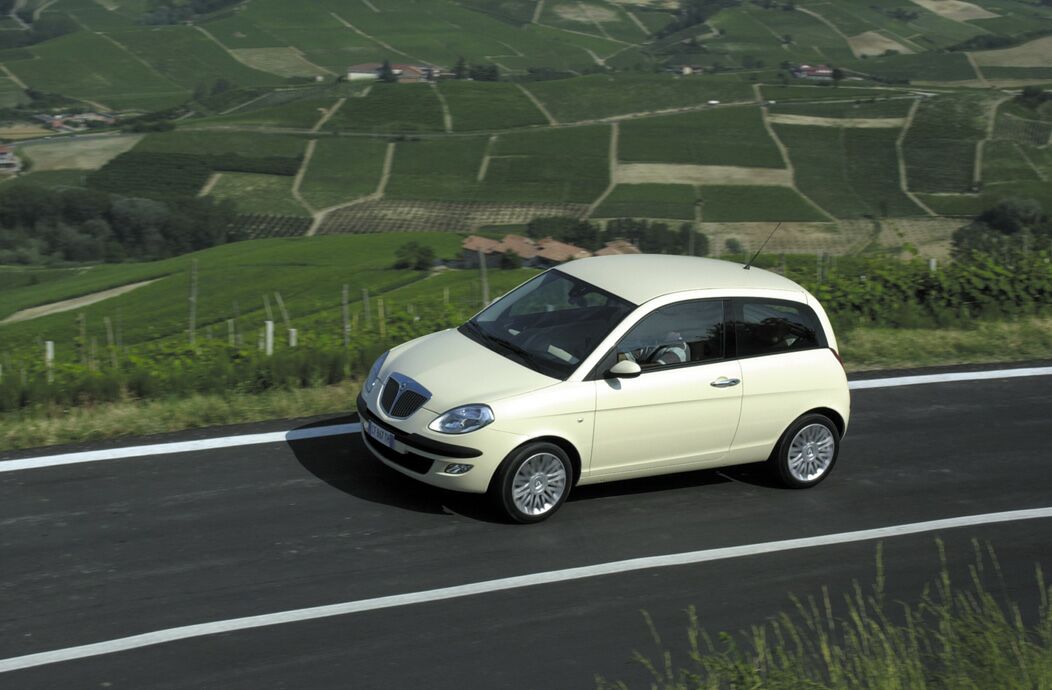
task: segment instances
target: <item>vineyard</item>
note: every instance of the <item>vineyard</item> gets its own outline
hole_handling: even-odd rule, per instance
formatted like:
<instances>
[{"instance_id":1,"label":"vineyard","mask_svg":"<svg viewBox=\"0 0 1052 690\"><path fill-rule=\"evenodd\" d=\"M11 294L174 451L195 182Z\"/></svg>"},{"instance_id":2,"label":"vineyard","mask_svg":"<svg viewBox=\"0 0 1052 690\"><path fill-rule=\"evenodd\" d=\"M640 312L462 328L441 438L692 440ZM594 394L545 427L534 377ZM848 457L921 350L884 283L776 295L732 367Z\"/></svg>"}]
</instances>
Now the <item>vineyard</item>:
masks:
<instances>
[{"instance_id":1,"label":"vineyard","mask_svg":"<svg viewBox=\"0 0 1052 690\"><path fill-rule=\"evenodd\" d=\"M238 236L247 239L257 239L291 237L296 237L304 235L311 225L311 220L307 217L257 213L239 214L231 225L230 230Z\"/></svg>"},{"instance_id":2,"label":"vineyard","mask_svg":"<svg viewBox=\"0 0 1052 690\"><path fill-rule=\"evenodd\" d=\"M319 228L318 234L340 234L435 231L442 232L458 232L471 231L487 225L524 224L537 217L581 217L587 212L587 204L539 203L428 202L414 201L380 201L364 202L337 209L326 215Z\"/></svg>"}]
</instances>

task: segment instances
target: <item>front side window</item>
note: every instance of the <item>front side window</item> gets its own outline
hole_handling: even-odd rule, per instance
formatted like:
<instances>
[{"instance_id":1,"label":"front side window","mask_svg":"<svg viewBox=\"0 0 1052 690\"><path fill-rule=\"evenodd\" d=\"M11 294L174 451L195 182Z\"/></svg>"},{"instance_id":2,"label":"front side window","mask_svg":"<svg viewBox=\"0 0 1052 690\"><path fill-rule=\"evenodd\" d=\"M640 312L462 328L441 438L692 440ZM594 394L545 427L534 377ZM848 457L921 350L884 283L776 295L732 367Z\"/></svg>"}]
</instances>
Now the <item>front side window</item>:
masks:
<instances>
[{"instance_id":1,"label":"front side window","mask_svg":"<svg viewBox=\"0 0 1052 690\"><path fill-rule=\"evenodd\" d=\"M722 300L700 300L677 303L659 308L645 317L627 333L617 346L617 359L635 361L644 371L677 365L722 359L724 355L724 305Z\"/></svg>"},{"instance_id":2,"label":"front side window","mask_svg":"<svg viewBox=\"0 0 1052 690\"><path fill-rule=\"evenodd\" d=\"M826 346L824 334L816 316L812 309L805 304L774 300L742 300L737 303L735 325L737 349L738 356L743 357L782 353Z\"/></svg>"},{"instance_id":3,"label":"front side window","mask_svg":"<svg viewBox=\"0 0 1052 690\"><path fill-rule=\"evenodd\" d=\"M550 270L531 280L495 302L460 328L460 332L495 351L543 374L565 380L609 333L635 308L633 304L597 287L556 270Z\"/></svg>"}]
</instances>

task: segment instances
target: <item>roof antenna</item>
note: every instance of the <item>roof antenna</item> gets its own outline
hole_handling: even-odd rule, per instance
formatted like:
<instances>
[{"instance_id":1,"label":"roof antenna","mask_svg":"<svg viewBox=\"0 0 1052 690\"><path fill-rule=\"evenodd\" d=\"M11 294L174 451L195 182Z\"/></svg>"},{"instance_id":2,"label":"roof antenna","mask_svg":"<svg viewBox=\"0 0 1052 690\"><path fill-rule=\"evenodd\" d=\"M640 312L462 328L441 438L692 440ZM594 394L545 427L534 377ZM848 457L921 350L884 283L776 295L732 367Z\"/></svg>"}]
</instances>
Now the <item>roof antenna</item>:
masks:
<instances>
[{"instance_id":1,"label":"roof antenna","mask_svg":"<svg viewBox=\"0 0 1052 690\"><path fill-rule=\"evenodd\" d=\"M762 250L770 240L783 223L779 222L769 236L760 247L753 256L743 267L744 270L750 270L752 264L757 258Z\"/></svg>"}]
</instances>

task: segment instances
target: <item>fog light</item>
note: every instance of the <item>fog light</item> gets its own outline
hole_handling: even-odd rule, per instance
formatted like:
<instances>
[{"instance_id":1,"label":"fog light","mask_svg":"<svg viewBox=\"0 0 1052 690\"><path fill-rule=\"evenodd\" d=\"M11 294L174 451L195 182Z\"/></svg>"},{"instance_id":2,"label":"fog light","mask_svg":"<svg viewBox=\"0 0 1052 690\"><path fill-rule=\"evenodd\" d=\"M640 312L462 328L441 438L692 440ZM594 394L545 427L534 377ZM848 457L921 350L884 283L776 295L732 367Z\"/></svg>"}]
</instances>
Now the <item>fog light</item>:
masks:
<instances>
[{"instance_id":1,"label":"fog light","mask_svg":"<svg viewBox=\"0 0 1052 690\"><path fill-rule=\"evenodd\" d=\"M445 473L455 475L465 474L473 468L473 465L467 464L448 464L445 469Z\"/></svg>"}]
</instances>

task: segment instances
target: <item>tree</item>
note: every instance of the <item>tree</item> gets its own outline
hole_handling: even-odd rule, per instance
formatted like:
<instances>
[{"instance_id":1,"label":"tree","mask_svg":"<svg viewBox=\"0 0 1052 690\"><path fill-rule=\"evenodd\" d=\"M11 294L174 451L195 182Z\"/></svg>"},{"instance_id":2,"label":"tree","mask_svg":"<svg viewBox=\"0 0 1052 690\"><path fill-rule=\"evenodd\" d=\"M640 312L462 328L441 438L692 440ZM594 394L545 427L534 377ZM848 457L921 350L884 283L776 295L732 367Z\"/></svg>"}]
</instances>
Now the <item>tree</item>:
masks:
<instances>
[{"instance_id":1,"label":"tree","mask_svg":"<svg viewBox=\"0 0 1052 690\"><path fill-rule=\"evenodd\" d=\"M394 268L400 269L427 270L431 268L434 263L435 255L433 248L427 245L423 245L416 241L410 241L400 246L395 252L395 260Z\"/></svg>"},{"instance_id":2,"label":"tree","mask_svg":"<svg viewBox=\"0 0 1052 690\"><path fill-rule=\"evenodd\" d=\"M464 57L460 55L455 65L453 71L453 75L455 79L460 80L467 78L468 74L468 68Z\"/></svg>"},{"instance_id":3,"label":"tree","mask_svg":"<svg viewBox=\"0 0 1052 690\"><path fill-rule=\"evenodd\" d=\"M398 77L392 68L389 60L385 59L383 62L379 71L379 80L386 83L398 82Z\"/></svg>"},{"instance_id":4,"label":"tree","mask_svg":"<svg viewBox=\"0 0 1052 690\"><path fill-rule=\"evenodd\" d=\"M840 81L844 79L845 75L843 71L839 68L832 68L832 78L834 82L834 86L838 85Z\"/></svg>"}]
</instances>

